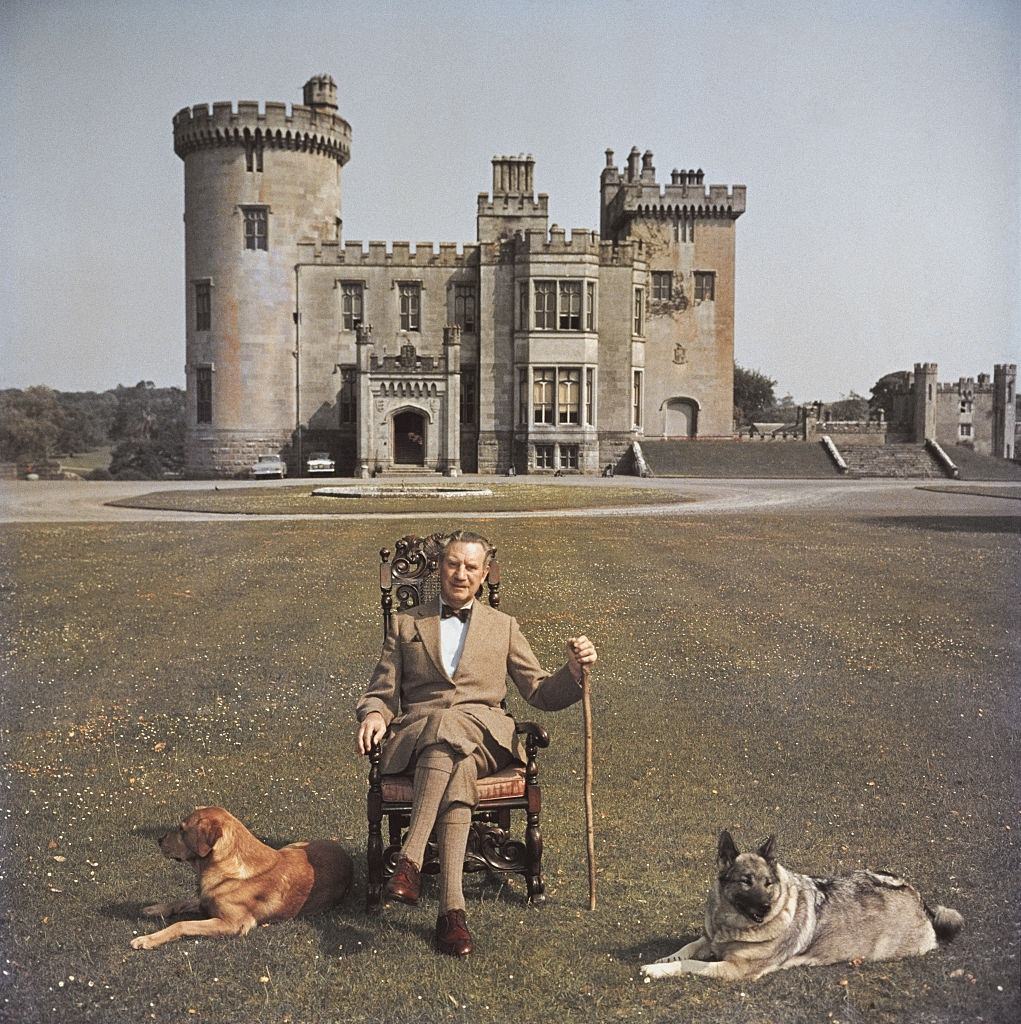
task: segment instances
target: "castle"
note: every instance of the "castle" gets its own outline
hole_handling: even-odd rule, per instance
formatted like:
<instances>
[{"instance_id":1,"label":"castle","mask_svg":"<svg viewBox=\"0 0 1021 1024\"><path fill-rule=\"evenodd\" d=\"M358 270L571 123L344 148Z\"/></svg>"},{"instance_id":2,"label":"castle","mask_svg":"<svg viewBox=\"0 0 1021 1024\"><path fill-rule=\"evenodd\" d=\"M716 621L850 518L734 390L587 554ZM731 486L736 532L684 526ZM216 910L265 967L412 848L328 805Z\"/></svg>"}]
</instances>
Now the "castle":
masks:
<instances>
[{"instance_id":1,"label":"castle","mask_svg":"<svg viewBox=\"0 0 1021 1024\"><path fill-rule=\"evenodd\" d=\"M342 238L341 170L351 156L351 128L338 111L335 80L322 74L304 84L303 104L223 102L183 109L173 118L174 148L185 169L186 364L188 411L187 460L189 472L227 476L242 472L263 452L281 453L296 473L311 450L329 450L341 473L360 476L415 469L446 473L594 473L616 463L633 439L732 435L735 222L745 209L745 186L703 185L703 171L672 171L669 184L658 184L652 153L632 148L621 170L608 149L600 179L600 232L549 225L547 194L534 192L534 160L529 156L498 156L492 160L492 192L478 195L476 244L352 242Z\"/></svg>"},{"instance_id":2,"label":"castle","mask_svg":"<svg viewBox=\"0 0 1021 1024\"><path fill-rule=\"evenodd\" d=\"M872 406L883 411L887 426L887 437L919 441L934 440L945 446L963 446L982 454L1010 460L1017 457L1015 433L1017 423L1016 364L996 364L992 377L984 372L976 378L961 378L954 382L939 382L937 363L915 363L913 371L900 371L883 376L872 389Z\"/></svg>"}]
</instances>

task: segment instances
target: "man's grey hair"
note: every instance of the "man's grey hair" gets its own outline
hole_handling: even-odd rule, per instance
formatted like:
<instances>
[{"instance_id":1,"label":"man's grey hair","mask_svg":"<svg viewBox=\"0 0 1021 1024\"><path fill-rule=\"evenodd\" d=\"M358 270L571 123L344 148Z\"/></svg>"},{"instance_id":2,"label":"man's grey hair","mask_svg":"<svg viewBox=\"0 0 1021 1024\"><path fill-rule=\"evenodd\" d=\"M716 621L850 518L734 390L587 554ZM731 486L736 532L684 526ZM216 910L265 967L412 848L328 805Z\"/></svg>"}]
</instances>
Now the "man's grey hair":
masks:
<instances>
[{"instance_id":1,"label":"man's grey hair","mask_svg":"<svg viewBox=\"0 0 1021 1024\"><path fill-rule=\"evenodd\" d=\"M441 556L446 553L447 548L453 543L472 544L481 545L485 552L484 563L487 567L491 562L496 550L490 541L481 534L463 529L459 529L451 533L444 538L441 548Z\"/></svg>"}]
</instances>

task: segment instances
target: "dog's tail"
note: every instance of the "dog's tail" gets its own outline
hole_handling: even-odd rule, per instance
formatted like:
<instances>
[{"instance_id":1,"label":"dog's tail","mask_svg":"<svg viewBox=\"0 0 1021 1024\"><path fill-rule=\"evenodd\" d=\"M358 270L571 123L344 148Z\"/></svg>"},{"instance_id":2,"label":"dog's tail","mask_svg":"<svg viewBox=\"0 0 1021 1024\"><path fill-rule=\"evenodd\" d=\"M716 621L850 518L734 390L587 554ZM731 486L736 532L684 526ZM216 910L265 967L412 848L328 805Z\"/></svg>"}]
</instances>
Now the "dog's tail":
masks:
<instances>
[{"instance_id":1,"label":"dog's tail","mask_svg":"<svg viewBox=\"0 0 1021 1024\"><path fill-rule=\"evenodd\" d=\"M961 914L956 910L939 905L934 908L924 905L925 912L929 918L938 939L945 942L952 941L964 926L964 920Z\"/></svg>"}]
</instances>

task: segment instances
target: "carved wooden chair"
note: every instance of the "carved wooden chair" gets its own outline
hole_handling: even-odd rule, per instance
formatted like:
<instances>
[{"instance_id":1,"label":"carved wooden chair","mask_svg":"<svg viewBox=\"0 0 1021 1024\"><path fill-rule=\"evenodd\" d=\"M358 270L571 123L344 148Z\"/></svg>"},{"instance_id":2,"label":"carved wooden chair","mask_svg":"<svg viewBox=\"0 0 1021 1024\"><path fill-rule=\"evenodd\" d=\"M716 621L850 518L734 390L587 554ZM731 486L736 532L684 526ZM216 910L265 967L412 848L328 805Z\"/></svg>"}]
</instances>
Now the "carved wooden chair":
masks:
<instances>
[{"instance_id":1,"label":"carved wooden chair","mask_svg":"<svg viewBox=\"0 0 1021 1024\"><path fill-rule=\"evenodd\" d=\"M542 868L543 841L540 829L541 797L537 751L550 745L547 731L534 722L517 722L515 731L524 737L527 765L512 765L477 781L480 801L474 811L467 846L464 871L516 872L524 877L529 901L538 904L545 902ZM380 909L385 880L394 873L404 831L409 824L413 789L413 775L384 775L380 770L381 748L377 743L369 752L367 908L372 911ZM444 535L437 533L424 538L410 535L397 540L393 559L389 548L380 550L380 587L384 639L389 629L396 599L398 611L427 602L439 594L438 562ZM500 571L495 552L484 584L491 607L499 608ZM431 837L426 853L423 874L436 874L439 870L436 844ZM524 840L514 838L511 833L512 811L525 811ZM388 825L388 843L384 848L382 826L385 817Z\"/></svg>"}]
</instances>

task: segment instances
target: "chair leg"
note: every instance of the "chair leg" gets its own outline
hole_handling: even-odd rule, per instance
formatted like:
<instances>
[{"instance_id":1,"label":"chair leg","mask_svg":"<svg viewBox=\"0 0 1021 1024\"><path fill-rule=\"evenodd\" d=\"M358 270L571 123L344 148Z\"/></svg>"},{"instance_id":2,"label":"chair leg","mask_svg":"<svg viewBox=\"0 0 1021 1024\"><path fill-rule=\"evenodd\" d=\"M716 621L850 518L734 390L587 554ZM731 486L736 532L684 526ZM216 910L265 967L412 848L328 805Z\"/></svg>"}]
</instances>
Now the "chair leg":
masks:
<instances>
[{"instance_id":1,"label":"chair leg","mask_svg":"<svg viewBox=\"0 0 1021 1024\"><path fill-rule=\"evenodd\" d=\"M530 734L526 741L527 760L525 773L526 817L525 843L526 847L526 882L529 902L538 905L545 903L545 888L542 875L543 840L540 827L540 819L542 802L541 789L538 783L539 772L538 765L538 746L534 737Z\"/></svg>"},{"instance_id":2,"label":"chair leg","mask_svg":"<svg viewBox=\"0 0 1021 1024\"><path fill-rule=\"evenodd\" d=\"M543 834L539 826L540 802L538 790L528 794L528 802L527 823L524 830L524 846L527 871L524 880L528 888L528 902L539 904L546 903L546 886L543 882Z\"/></svg>"},{"instance_id":3,"label":"chair leg","mask_svg":"<svg viewBox=\"0 0 1021 1024\"><path fill-rule=\"evenodd\" d=\"M368 833L367 848L367 878L366 909L370 912L380 911L382 904L383 875L382 808L382 797L378 764L378 747L370 761L370 789L367 800Z\"/></svg>"}]
</instances>

